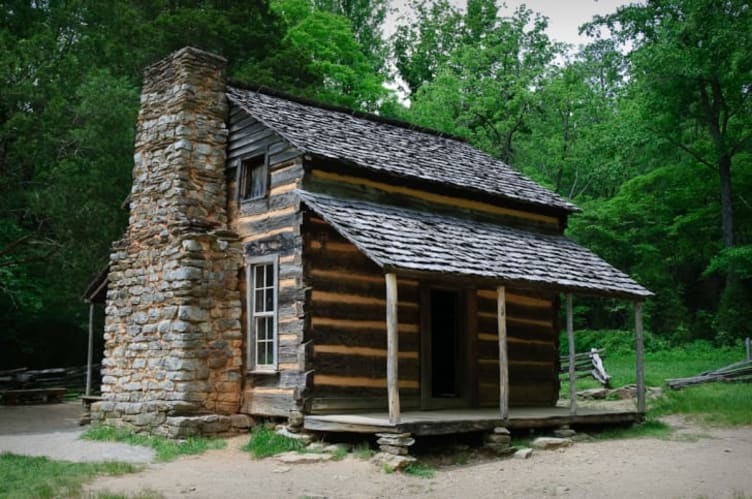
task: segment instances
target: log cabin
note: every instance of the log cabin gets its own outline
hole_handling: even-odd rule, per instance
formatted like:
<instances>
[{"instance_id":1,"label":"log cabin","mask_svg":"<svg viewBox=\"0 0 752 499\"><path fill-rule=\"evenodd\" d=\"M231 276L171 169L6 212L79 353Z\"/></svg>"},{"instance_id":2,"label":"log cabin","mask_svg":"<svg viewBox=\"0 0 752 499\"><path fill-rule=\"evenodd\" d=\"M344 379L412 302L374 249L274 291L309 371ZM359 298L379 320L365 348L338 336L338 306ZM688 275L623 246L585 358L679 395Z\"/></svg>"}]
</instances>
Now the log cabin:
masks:
<instances>
[{"instance_id":1,"label":"log cabin","mask_svg":"<svg viewBox=\"0 0 752 499\"><path fill-rule=\"evenodd\" d=\"M559 410L559 297L565 296L571 348L571 294L621 298L636 303L637 349L641 348L640 304L652 293L563 234L576 206L458 138L377 116L313 102L226 80L224 58L187 47L146 69L137 127L129 225L122 239L114 243L107 278L102 400L92 406L94 421L126 425L138 431L175 436L224 432L249 424L242 416L288 418L292 427L318 431L448 433L492 428L585 422L593 415L574 408ZM635 411L595 418L599 421L632 421L644 411L644 396Z\"/></svg>"}]
</instances>

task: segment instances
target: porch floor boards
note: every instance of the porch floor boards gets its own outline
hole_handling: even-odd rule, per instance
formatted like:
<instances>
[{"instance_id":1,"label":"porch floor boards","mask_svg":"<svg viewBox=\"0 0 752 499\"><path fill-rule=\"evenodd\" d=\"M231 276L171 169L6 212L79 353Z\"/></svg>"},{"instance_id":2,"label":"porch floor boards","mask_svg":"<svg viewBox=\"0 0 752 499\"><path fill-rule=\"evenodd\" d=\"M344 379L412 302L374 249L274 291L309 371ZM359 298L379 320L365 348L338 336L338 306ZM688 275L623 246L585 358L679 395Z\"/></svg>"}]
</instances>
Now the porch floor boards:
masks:
<instances>
[{"instance_id":1,"label":"porch floor boards","mask_svg":"<svg viewBox=\"0 0 752 499\"><path fill-rule=\"evenodd\" d=\"M305 415L303 428L314 431L345 432L357 433L404 432L419 435L436 435L490 430L496 427L503 426L512 429L520 429L554 427L570 425L626 424L639 422L643 416L637 411L620 408L578 408L576 415L570 415L568 407L511 407L509 413L509 419L506 423L500 418L498 409L458 409L402 412L400 424L390 425L387 412L360 413L356 414Z\"/></svg>"}]
</instances>

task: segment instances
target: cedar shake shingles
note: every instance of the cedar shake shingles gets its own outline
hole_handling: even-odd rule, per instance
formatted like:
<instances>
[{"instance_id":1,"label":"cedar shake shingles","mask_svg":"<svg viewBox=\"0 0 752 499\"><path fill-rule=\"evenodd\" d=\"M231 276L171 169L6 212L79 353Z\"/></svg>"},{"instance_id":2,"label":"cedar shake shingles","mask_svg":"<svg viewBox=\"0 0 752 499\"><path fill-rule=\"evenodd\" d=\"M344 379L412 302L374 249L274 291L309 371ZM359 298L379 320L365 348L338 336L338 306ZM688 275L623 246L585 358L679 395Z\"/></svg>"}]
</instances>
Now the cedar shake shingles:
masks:
<instances>
[{"instance_id":1,"label":"cedar shake shingles","mask_svg":"<svg viewBox=\"0 0 752 499\"><path fill-rule=\"evenodd\" d=\"M579 209L561 197L520 174L509 166L462 141L442 134L417 129L406 124L399 125L373 116L311 105L254 91L227 87L228 98L302 151L325 158L351 163L361 168L470 190L493 195L528 204L556 208L571 212Z\"/></svg>"},{"instance_id":2,"label":"cedar shake shingles","mask_svg":"<svg viewBox=\"0 0 752 499\"><path fill-rule=\"evenodd\" d=\"M354 244L367 256L384 269L442 273L451 275L489 279L504 282L555 287L589 294L644 298L653 294L649 291L593 253L563 236L540 234L502 226L361 201L339 198L298 190L297 194L306 205L329 223L344 237Z\"/></svg>"}]
</instances>

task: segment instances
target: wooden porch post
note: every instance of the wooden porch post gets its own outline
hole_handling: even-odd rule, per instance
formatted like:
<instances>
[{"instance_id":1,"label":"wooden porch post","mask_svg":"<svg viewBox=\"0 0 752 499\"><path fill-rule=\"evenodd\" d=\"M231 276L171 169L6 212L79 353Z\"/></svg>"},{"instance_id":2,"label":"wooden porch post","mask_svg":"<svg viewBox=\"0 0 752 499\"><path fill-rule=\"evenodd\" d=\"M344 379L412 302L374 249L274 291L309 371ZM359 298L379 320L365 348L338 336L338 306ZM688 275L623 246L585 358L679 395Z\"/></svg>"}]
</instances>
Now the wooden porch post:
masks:
<instances>
[{"instance_id":1,"label":"wooden porch post","mask_svg":"<svg viewBox=\"0 0 752 499\"><path fill-rule=\"evenodd\" d=\"M85 395L90 397L91 391L92 372L93 352L93 330L94 308L94 302L89 302L89 317L88 340L87 363L86 382Z\"/></svg>"},{"instance_id":2,"label":"wooden porch post","mask_svg":"<svg viewBox=\"0 0 752 499\"><path fill-rule=\"evenodd\" d=\"M392 273L385 274L386 286L386 310L387 332L387 381L389 416L389 422L394 425L400 423L400 403L398 383L398 292L396 275Z\"/></svg>"},{"instance_id":3,"label":"wooden porch post","mask_svg":"<svg viewBox=\"0 0 752 499\"><path fill-rule=\"evenodd\" d=\"M644 370L644 352L643 335L642 312L642 302L638 301L634 303L635 323L636 369L637 408L639 413L644 413L646 408L645 397Z\"/></svg>"},{"instance_id":4,"label":"wooden porch post","mask_svg":"<svg viewBox=\"0 0 752 499\"><path fill-rule=\"evenodd\" d=\"M500 416L502 420L507 420L509 416L509 387L508 364L507 337L505 298L505 287L500 285L497 289L497 315L498 327L500 391Z\"/></svg>"},{"instance_id":5,"label":"wooden porch post","mask_svg":"<svg viewBox=\"0 0 752 499\"><path fill-rule=\"evenodd\" d=\"M573 316L572 293L568 292L566 295L566 321L569 355L569 386L570 408L570 415L576 415L576 385L575 358L576 350L573 329Z\"/></svg>"}]
</instances>

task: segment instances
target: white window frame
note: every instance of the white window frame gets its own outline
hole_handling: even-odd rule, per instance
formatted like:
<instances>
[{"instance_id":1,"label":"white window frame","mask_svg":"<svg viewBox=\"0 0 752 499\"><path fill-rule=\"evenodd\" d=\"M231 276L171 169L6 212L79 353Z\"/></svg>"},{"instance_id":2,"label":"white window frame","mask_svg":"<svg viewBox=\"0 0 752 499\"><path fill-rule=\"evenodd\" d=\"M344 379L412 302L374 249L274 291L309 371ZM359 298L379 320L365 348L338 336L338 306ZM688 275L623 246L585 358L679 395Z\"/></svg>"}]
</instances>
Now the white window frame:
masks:
<instances>
[{"instance_id":1,"label":"white window frame","mask_svg":"<svg viewBox=\"0 0 752 499\"><path fill-rule=\"evenodd\" d=\"M278 326L279 262L278 255L267 255L269 256L248 257L246 261L246 291L247 319L247 355L249 370L253 372L269 373L278 371ZM259 313L255 312L255 297L256 293L255 282L255 269L264 266L272 265L274 278L273 295L273 311ZM269 364L257 364L257 357L258 337L256 331L256 321L257 317L271 317L273 321L273 362Z\"/></svg>"}]
</instances>

